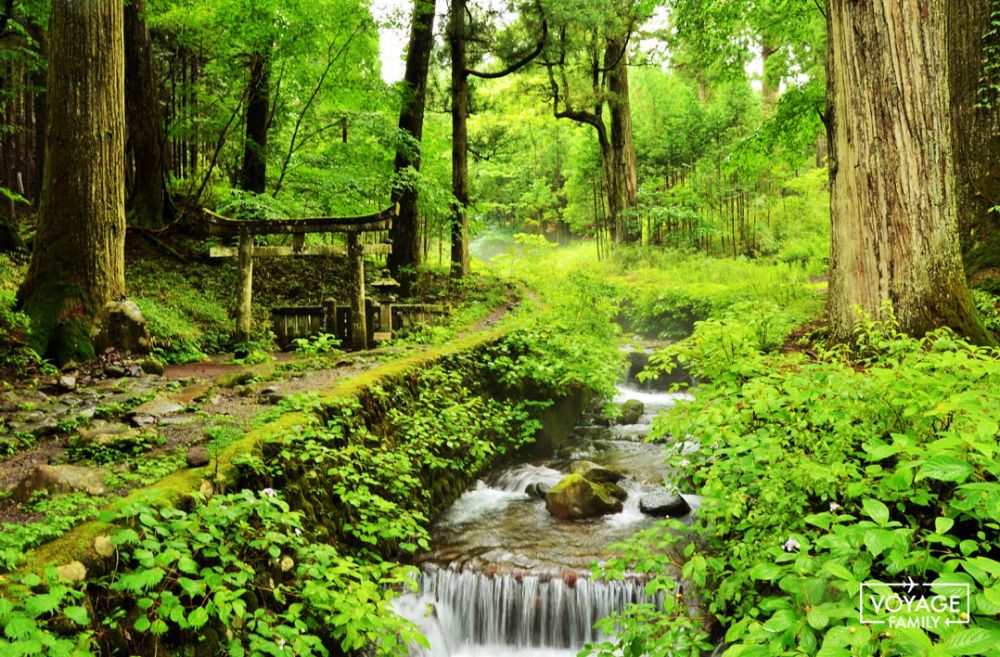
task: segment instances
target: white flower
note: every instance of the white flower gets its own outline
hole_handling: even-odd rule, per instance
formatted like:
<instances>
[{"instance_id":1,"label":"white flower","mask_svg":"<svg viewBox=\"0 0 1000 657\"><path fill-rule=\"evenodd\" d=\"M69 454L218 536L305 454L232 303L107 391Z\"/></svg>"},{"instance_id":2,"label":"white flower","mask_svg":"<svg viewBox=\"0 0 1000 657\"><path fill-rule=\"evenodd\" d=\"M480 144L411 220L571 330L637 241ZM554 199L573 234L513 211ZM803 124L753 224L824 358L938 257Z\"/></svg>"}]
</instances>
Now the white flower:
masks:
<instances>
[{"instance_id":1,"label":"white flower","mask_svg":"<svg viewBox=\"0 0 1000 657\"><path fill-rule=\"evenodd\" d=\"M829 506L829 508L830 512L834 512L841 508L839 504L835 502L831 502Z\"/></svg>"},{"instance_id":2,"label":"white flower","mask_svg":"<svg viewBox=\"0 0 1000 657\"><path fill-rule=\"evenodd\" d=\"M280 639L277 643L279 649L283 650L286 644L286 642L284 639Z\"/></svg>"},{"instance_id":3,"label":"white flower","mask_svg":"<svg viewBox=\"0 0 1000 657\"><path fill-rule=\"evenodd\" d=\"M302 534L302 533L301 529L296 527L294 530L295 535L297 536L301 536Z\"/></svg>"},{"instance_id":4,"label":"white flower","mask_svg":"<svg viewBox=\"0 0 1000 657\"><path fill-rule=\"evenodd\" d=\"M800 549L801 545L798 541L793 538L790 538L782 545L782 549L787 552L791 552Z\"/></svg>"},{"instance_id":5,"label":"white flower","mask_svg":"<svg viewBox=\"0 0 1000 657\"><path fill-rule=\"evenodd\" d=\"M271 498L275 497L277 493L276 492L273 488L268 487L268 488L263 489L261 492L264 496L271 497Z\"/></svg>"},{"instance_id":6,"label":"white flower","mask_svg":"<svg viewBox=\"0 0 1000 657\"><path fill-rule=\"evenodd\" d=\"M686 467L690 465L690 462L686 457L679 462L680 467Z\"/></svg>"}]
</instances>

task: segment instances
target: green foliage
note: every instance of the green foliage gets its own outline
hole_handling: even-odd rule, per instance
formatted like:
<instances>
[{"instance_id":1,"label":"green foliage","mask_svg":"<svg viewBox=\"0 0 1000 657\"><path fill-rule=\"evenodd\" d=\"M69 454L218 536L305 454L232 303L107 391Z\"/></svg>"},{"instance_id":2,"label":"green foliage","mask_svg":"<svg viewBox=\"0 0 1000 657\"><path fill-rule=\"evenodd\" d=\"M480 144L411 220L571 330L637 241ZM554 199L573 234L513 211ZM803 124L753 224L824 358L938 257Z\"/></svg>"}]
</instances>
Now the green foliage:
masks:
<instances>
[{"instance_id":1,"label":"green foliage","mask_svg":"<svg viewBox=\"0 0 1000 657\"><path fill-rule=\"evenodd\" d=\"M142 265L129 270L129 283L131 296L144 315L153 343L153 352L163 361L180 363L202 360L205 353L218 353L228 346L231 323L224 304L229 302L228 298L219 299L222 292L207 287L200 276L187 276L179 271Z\"/></svg>"},{"instance_id":2,"label":"green foliage","mask_svg":"<svg viewBox=\"0 0 1000 657\"><path fill-rule=\"evenodd\" d=\"M51 497L39 492L28 504L21 506L21 511L33 518L37 517L41 519L24 522L4 522L0 527L0 572L10 571L22 563L28 550L61 535L81 522L96 517L104 503L101 498L80 493Z\"/></svg>"},{"instance_id":3,"label":"green foliage","mask_svg":"<svg viewBox=\"0 0 1000 657\"><path fill-rule=\"evenodd\" d=\"M624 306L630 329L640 333L666 338L681 338L691 333L697 322L712 319L723 319L727 314L738 318L728 323L736 328L741 311L753 308L761 331L768 333L768 324L780 324L779 328L762 337L772 342L793 326L815 315L821 305L821 298L807 285L807 272L800 267L780 262L770 263L742 259L734 260L685 255L674 251L628 250L620 249L613 265L613 273L626 300ZM769 311L775 314L770 320L767 316Z\"/></svg>"},{"instance_id":4,"label":"green foliage","mask_svg":"<svg viewBox=\"0 0 1000 657\"><path fill-rule=\"evenodd\" d=\"M1000 573L994 542L1000 510L997 451L1000 416L1000 361L996 350L969 345L945 330L918 340L898 333L891 319L860 326L852 346L783 355L763 353L752 329L721 321L700 324L693 337L670 351L705 382L695 398L657 421L657 435L695 436L701 449L672 457L671 465L691 475L688 484L705 498L690 533L665 523L626 548L619 569L627 564L658 575L682 536L699 537L685 547L682 574L704 593L703 614L718 619L727 630L728 655L987 655L1000 643L1000 630L995 621ZM973 592L971 625L875 632L859 623L859 583L865 581L897 582L909 576L924 582L968 582ZM641 628L628 627L625 641L644 636Z\"/></svg>"},{"instance_id":5,"label":"green foliage","mask_svg":"<svg viewBox=\"0 0 1000 657\"><path fill-rule=\"evenodd\" d=\"M310 338L298 338L292 341L297 351L302 354L308 356L317 356L326 355L332 352L337 351L340 346L340 341L336 335L327 333L320 333Z\"/></svg>"},{"instance_id":6,"label":"green foliage","mask_svg":"<svg viewBox=\"0 0 1000 657\"><path fill-rule=\"evenodd\" d=\"M374 643L387 655L405 655L404 645L418 638L414 628L388 611L394 588L407 582L408 569L389 564L363 564L341 554L332 546L312 541L302 529L302 519L270 488L258 493L247 490L198 503L191 512L135 506L123 510L119 518L128 526L112 536L123 568L106 580L108 595L97 603L104 608L104 625L126 632L134 652L167 641L181 646L214 639L219 645L206 645L211 654L279 654L284 647L301 655L326 655L331 642L349 652Z\"/></svg>"},{"instance_id":7,"label":"green foliage","mask_svg":"<svg viewBox=\"0 0 1000 657\"><path fill-rule=\"evenodd\" d=\"M72 462L86 460L102 465L118 463L131 456L138 456L163 443L163 439L156 431L125 434L104 444L83 439L78 435L68 443L66 451L67 458Z\"/></svg>"},{"instance_id":8,"label":"green foliage","mask_svg":"<svg viewBox=\"0 0 1000 657\"><path fill-rule=\"evenodd\" d=\"M974 304L983 321L985 327L989 330L996 334L1000 334L1000 297L985 290L979 289L972 289L972 295Z\"/></svg>"},{"instance_id":9,"label":"green foliage","mask_svg":"<svg viewBox=\"0 0 1000 657\"><path fill-rule=\"evenodd\" d=\"M83 590L69 585L58 577L55 568L46 570L44 579L35 573L8 576L3 597L0 597L0 625L3 629L0 639L0 653L14 657L42 654L58 657L81 657L95 654L94 633L87 628L92 624L91 613L86 609Z\"/></svg>"}]
</instances>

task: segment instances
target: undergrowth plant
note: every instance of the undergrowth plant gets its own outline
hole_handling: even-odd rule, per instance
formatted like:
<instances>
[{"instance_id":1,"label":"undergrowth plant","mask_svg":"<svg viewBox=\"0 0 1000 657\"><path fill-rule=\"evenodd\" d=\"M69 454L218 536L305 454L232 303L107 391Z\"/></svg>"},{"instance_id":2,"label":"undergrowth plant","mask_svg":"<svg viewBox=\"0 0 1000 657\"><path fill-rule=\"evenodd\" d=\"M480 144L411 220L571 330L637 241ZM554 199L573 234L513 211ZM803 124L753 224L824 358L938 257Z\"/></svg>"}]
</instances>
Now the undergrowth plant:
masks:
<instances>
[{"instance_id":1,"label":"undergrowth plant","mask_svg":"<svg viewBox=\"0 0 1000 657\"><path fill-rule=\"evenodd\" d=\"M996 540L1000 527L1000 434L1000 352L971 345L943 329L918 340L900 333L891 318L859 326L853 344L786 354L765 353L759 331L745 322L710 321L699 325L693 337L667 350L660 363L682 362L703 383L694 398L658 420L656 436L692 436L701 443L696 453L676 453L670 462L704 498L692 529L665 522L626 546L612 574L631 567L649 573L673 572L701 594L695 616L725 629L726 657L813 655L820 657L995 655L1000 642L1000 554ZM862 582L894 583L908 579L932 583L931 591L941 592L943 584L967 584L972 592L969 624L886 628L861 624L860 613L873 614L872 603L858 594ZM636 625L634 613L621 618L626 655L677 642L691 631L684 622L658 633Z\"/></svg>"}]
</instances>

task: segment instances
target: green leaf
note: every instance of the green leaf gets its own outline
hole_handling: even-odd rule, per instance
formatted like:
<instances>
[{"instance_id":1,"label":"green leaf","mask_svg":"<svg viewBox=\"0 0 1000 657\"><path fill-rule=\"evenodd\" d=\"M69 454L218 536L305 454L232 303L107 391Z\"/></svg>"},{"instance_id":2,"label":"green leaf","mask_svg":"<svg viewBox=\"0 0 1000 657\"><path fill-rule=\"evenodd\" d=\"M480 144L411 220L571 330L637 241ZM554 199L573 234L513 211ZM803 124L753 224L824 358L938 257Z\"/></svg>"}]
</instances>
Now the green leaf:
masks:
<instances>
[{"instance_id":1,"label":"green leaf","mask_svg":"<svg viewBox=\"0 0 1000 657\"><path fill-rule=\"evenodd\" d=\"M961 629L950 635L943 641L943 646L950 655L980 655L990 653L997 647L995 640L986 629L975 627Z\"/></svg>"},{"instance_id":2,"label":"green leaf","mask_svg":"<svg viewBox=\"0 0 1000 657\"><path fill-rule=\"evenodd\" d=\"M68 618L78 625L82 626L86 626L90 623L89 615L85 607L79 606L70 606L63 609L62 613Z\"/></svg>"},{"instance_id":3,"label":"green leaf","mask_svg":"<svg viewBox=\"0 0 1000 657\"><path fill-rule=\"evenodd\" d=\"M807 620L809 625L818 630L825 628L829 623L829 617L814 607L807 612Z\"/></svg>"},{"instance_id":4,"label":"green leaf","mask_svg":"<svg viewBox=\"0 0 1000 657\"><path fill-rule=\"evenodd\" d=\"M141 632L145 632L149 629L151 624L149 618L146 616L140 616L135 622L133 627L136 631Z\"/></svg>"},{"instance_id":5,"label":"green leaf","mask_svg":"<svg viewBox=\"0 0 1000 657\"><path fill-rule=\"evenodd\" d=\"M946 534L954 525L954 519L947 517L939 517L935 519L935 531L939 534Z\"/></svg>"},{"instance_id":6,"label":"green leaf","mask_svg":"<svg viewBox=\"0 0 1000 657\"><path fill-rule=\"evenodd\" d=\"M189 624L192 628L197 629L205 625L208 620L208 613L204 607L198 607L189 614L187 620Z\"/></svg>"},{"instance_id":7,"label":"green leaf","mask_svg":"<svg viewBox=\"0 0 1000 657\"><path fill-rule=\"evenodd\" d=\"M887 524L889 519L889 509L885 504L878 500L867 498L863 502L863 507L864 513L874 520L878 524L883 526Z\"/></svg>"},{"instance_id":8,"label":"green leaf","mask_svg":"<svg viewBox=\"0 0 1000 657\"><path fill-rule=\"evenodd\" d=\"M61 600L59 596L48 593L32 596L25 604L25 611L31 616L36 617L50 613L58 607Z\"/></svg>"},{"instance_id":9,"label":"green leaf","mask_svg":"<svg viewBox=\"0 0 1000 657\"><path fill-rule=\"evenodd\" d=\"M918 473L918 479L927 478L942 481L962 483L974 472L973 466L966 462L954 457L941 455L930 459L923 464Z\"/></svg>"},{"instance_id":10,"label":"green leaf","mask_svg":"<svg viewBox=\"0 0 1000 657\"><path fill-rule=\"evenodd\" d=\"M751 577L758 580L769 581L776 579L781 575L782 569L777 565L773 563L759 563L752 568L750 572Z\"/></svg>"},{"instance_id":11,"label":"green leaf","mask_svg":"<svg viewBox=\"0 0 1000 657\"><path fill-rule=\"evenodd\" d=\"M157 568L146 569L135 571L122 576L117 584L118 587L133 592L138 592L149 589L157 585L165 577L165 572L162 568L156 567Z\"/></svg>"},{"instance_id":12,"label":"green leaf","mask_svg":"<svg viewBox=\"0 0 1000 657\"><path fill-rule=\"evenodd\" d=\"M833 562L827 562L823 565L823 569L833 576L844 580L851 581L855 579L851 571L844 566Z\"/></svg>"},{"instance_id":13,"label":"green leaf","mask_svg":"<svg viewBox=\"0 0 1000 657\"><path fill-rule=\"evenodd\" d=\"M188 556L182 556L178 561L177 566L180 571L187 574L198 574L198 564L193 559Z\"/></svg>"}]
</instances>

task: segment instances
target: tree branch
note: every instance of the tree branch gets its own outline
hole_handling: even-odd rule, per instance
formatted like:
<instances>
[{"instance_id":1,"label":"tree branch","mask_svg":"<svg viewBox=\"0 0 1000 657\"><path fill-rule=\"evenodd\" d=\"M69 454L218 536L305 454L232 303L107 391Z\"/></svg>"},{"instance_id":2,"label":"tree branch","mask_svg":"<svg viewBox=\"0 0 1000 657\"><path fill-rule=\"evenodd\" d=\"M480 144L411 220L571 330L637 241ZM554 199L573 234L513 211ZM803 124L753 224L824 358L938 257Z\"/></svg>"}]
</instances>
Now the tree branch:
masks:
<instances>
[{"instance_id":1,"label":"tree branch","mask_svg":"<svg viewBox=\"0 0 1000 657\"><path fill-rule=\"evenodd\" d=\"M542 24L542 34L535 48L517 61L501 71L495 72L482 72L467 68L466 67L465 74L486 79L495 79L504 77L513 73L519 70L531 62L540 55L546 45L548 34L548 25L547 20L543 19Z\"/></svg>"}]
</instances>

